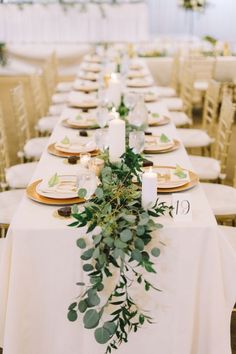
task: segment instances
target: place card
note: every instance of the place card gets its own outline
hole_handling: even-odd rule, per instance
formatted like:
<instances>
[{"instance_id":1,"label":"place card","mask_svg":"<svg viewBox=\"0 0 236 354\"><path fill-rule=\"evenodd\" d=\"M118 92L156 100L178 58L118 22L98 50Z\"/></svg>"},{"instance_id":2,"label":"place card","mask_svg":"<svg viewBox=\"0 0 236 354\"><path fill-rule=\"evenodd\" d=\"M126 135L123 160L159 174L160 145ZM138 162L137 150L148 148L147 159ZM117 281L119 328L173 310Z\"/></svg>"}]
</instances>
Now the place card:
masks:
<instances>
[{"instance_id":1,"label":"place card","mask_svg":"<svg viewBox=\"0 0 236 354\"><path fill-rule=\"evenodd\" d=\"M172 215L175 222L182 221L192 221L192 202L190 193L176 193L172 194L172 204L173 208Z\"/></svg>"}]
</instances>

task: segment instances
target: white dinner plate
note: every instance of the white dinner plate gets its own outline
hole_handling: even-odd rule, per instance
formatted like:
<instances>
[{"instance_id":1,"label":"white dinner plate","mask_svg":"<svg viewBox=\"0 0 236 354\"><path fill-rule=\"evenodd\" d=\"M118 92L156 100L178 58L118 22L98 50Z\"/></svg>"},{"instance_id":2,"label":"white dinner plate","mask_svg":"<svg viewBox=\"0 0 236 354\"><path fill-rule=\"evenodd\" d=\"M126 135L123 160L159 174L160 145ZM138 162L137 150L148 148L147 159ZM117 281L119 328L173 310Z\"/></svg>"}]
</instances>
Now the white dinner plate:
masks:
<instances>
[{"instance_id":1,"label":"white dinner plate","mask_svg":"<svg viewBox=\"0 0 236 354\"><path fill-rule=\"evenodd\" d=\"M36 191L39 195L44 196L48 198L59 199L65 199L74 198L78 197L77 178L75 175L60 175L58 176L59 180L59 183L53 187L49 187L48 183L50 178L44 179L37 185L36 190Z\"/></svg>"}]
</instances>

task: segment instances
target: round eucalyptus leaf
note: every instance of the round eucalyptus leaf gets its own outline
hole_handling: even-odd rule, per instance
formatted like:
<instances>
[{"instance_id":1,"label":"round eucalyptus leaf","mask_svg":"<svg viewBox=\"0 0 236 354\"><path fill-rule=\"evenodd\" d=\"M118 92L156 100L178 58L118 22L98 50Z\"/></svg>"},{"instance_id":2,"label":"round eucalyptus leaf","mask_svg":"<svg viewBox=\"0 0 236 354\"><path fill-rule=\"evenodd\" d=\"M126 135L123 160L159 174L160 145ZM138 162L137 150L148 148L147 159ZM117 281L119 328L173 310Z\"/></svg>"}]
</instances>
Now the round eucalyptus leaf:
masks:
<instances>
[{"instance_id":1,"label":"round eucalyptus leaf","mask_svg":"<svg viewBox=\"0 0 236 354\"><path fill-rule=\"evenodd\" d=\"M84 188L82 188L78 190L78 197L80 198L84 198L86 196L87 192L88 191Z\"/></svg>"},{"instance_id":2,"label":"round eucalyptus leaf","mask_svg":"<svg viewBox=\"0 0 236 354\"><path fill-rule=\"evenodd\" d=\"M112 247L114 243L114 241L111 237L107 237L103 239L104 242L107 246Z\"/></svg>"},{"instance_id":3,"label":"round eucalyptus leaf","mask_svg":"<svg viewBox=\"0 0 236 354\"><path fill-rule=\"evenodd\" d=\"M104 194L102 188L98 187L95 192L96 197L100 199L102 199Z\"/></svg>"},{"instance_id":4,"label":"round eucalyptus leaf","mask_svg":"<svg viewBox=\"0 0 236 354\"><path fill-rule=\"evenodd\" d=\"M85 300L81 300L79 303L78 308L81 313L84 313L85 312L87 308L87 304Z\"/></svg>"},{"instance_id":5,"label":"round eucalyptus leaf","mask_svg":"<svg viewBox=\"0 0 236 354\"><path fill-rule=\"evenodd\" d=\"M94 250L94 248L91 248L89 249L82 254L81 257L82 260L88 260L92 258Z\"/></svg>"},{"instance_id":6,"label":"round eucalyptus leaf","mask_svg":"<svg viewBox=\"0 0 236 354\"><path fill-rule=\"evenodd\" d=\"M95 330L95 337L96 341L100 344L104 344L108 342L110 338L110 333L107 329L103 327L100 327Z\"/></svg>"},{"instance_id":7,"label":"round eucalyptus leaf","mask_svg":"<svg viewBox=\"0 0 236 354\"><path fill-rule=\"evenodd\" d=\"M108 321L104 323L103 327L107 329L109 332L111 336L116 332L117 325L113 322L109 321Z\"/></svg>"},{"instance_id":8,"label":"round eucalyptus leaf","mask_svg":"<svg viewBox=\"0 0 236 354\"><path fill-rule=\"evenodd\" d=\"M141 262L142 260L142 255L140 251L138 250L133 250L131 254L132 258L138 262Z\"/></svg>"},{"instance_id":9,"label":"round eucalyptus leaf","mask_svg":"<svg viewBox=\"0 0 236 354\"><path fill-rule=\"evenodd\" d=\"M76 243L77 243L77 246L82 249L86 248L86 243L84 239L83 238L79 238Z\"/></svg>"},{"instance_id":10,"label":"round eucalyptus leaf","mask_svg":"<svg viewBox=\"0 0 236 354\"><path fill-rule=\"evenodd\" d=\"M138 238L139 239L135 240L135 245L136 249L140 250L141 252L144 248L144 243L142 239Z\"/></svg>"},{"instance_id":11,"label":"round eucalyptus leaf","mask_svg":"<svg viewBox=\"0 0 236 354\"><path fill-rule=\"evenodd\" d=\"M120 239L124 242L127 242L131 240L132 238L132 232L128 229L126 229L122 231L120 235Z\"/></svg>"},{"instance_id":12,"label":"round eucalyptus leaf","mask_svg":"<svg viewBox=\"0 0 236 354\"><path fill-rule=\"evenodd\" d=\"M101 233L97 235L96 235L93 240L95 245L99 244L102 238L102 234Z\"/></svg>"},{"instance_id":13,"label":"round eucalyptus leaf","mask_svg":"<svg viewBox=\"0 0 236 354\"><path fill-rule=\"evenodd\" d=\"M83 269L85 272L89 272L93 270L94 269L92 265L88 263L83 265Z\"/></svg>"},{"instance_id":14,"label":"round eucalyptus leaf","mask_svg":"<svg viewBox=\"0 0 236 354\"><path fill-rule=\"evenodd\" d=\"M100 299L96 293L90 296L89 297L88 295L87 302L89 306L90 307L91 307L99 305L100 301Z\"/></svg>"},{"instance_id":15,"label":"round eucalyptus leaf","mask_svg":"<svg viewBox=\"0 0 236 354\"><path fill-rule=\"evenodd\" d=\"M69 311L67 316L69 321L73 322L77 320L78 316L76 311L75 310L71 310Z\"/></svg>"},{"instance_id":16,"label":"round eucalyptus leaf","mask_svg":"<svg viewBox=\"0 0 236 354\"><path fill-rule=\"evenodd\" d=\"M140 225L139 225L136 230L136 232L138 236L142 236L145 232L145 227Z\"/></svg>"},{"instance_id":17,"label":"round eucalyptus leaf","mask_svg":"<svg viewBox=\"0 0 236 354\"><path fill-rule=\"evenodd\" d=\"M151 254L155 257L159 257L159 256L161 252L159 248L156 247L151 250Z\"/></svg>"},{"instance_id":18,"label":"round eucalyptus leaf","mask_svg":"<svg viewBox=\"0 0 236 354\"><path fill-rule=\"evenodd\" d=\"M93 254L93 258L97 259L98 258L100 254L100 250L99 247L96 247L94 250Z\"/></svg>"},{"instance_id":19,"label":"round eucalyptus leaf","mask_svg":"<svg viewBox=\"0 0 236 354\"><path fill-rule=\"evenodd\" d=\"M88 329L92 329L96 327L98 327L97 326L99 322L99 315L97 311L93 309L88 309L83 318L84 326L84 327Z\"/></svg>"},{"instance_id":20,"label":"round eucalyptus leaf","mask_svg":"<svg viewBox=\"0 0 236 354\"><path fill-rule=\"evenodd\" d=\"M101 283L97 283L96 286L98 292L102 291L104 289L104 285Z\"/></svg>"},{"instance_id":21,"label":"round eucalyptus leaf","mask_svg":"<svg viewBox=\"0 0 236 354\"><path fill-rule=\"evenodd\" d=\"M127 244L119 239L116 239L114 243L115 247L121 249L123 249L127 247Z\"/></svg>"}]
</instances>

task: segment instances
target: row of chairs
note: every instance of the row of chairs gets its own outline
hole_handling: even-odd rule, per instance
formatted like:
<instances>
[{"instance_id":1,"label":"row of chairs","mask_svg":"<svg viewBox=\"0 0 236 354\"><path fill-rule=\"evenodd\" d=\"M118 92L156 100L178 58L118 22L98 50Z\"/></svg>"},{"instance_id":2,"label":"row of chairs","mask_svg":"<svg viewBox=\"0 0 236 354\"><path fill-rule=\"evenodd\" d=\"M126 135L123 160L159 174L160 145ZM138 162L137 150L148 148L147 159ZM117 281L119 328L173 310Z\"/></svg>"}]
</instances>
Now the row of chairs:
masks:
<instances>
[{"instance_id":1,"label":"row of chairs","mask_svg":"<svg viewBox=\"0 0 236 354\"><path fill-rule=\"evenodd\" d=\"M11 102L14 114L17 133L17 154L19 163L12 165L9 152L9 141L7 141L6 126L6 120L4 116L2 106L0 101L0 199L0 228L1 232L0 237L5 235L13 214L20 201L29 182L36 168L38 159L39 160L44 149L48 143L49 137L40 135L49 135L57 121L64 106L60 104L52 104L52 99L53 95L59 95L71 89L72 82L58 82L56 57L53 53L43 67L41 73L36 73L30 77L30 84L35 112L35 134L31 134L30 123L32 119L27 108L27 99L24 87L22 83L18 83L18 85L11 90Z\"/></svg>"}]
</instances>

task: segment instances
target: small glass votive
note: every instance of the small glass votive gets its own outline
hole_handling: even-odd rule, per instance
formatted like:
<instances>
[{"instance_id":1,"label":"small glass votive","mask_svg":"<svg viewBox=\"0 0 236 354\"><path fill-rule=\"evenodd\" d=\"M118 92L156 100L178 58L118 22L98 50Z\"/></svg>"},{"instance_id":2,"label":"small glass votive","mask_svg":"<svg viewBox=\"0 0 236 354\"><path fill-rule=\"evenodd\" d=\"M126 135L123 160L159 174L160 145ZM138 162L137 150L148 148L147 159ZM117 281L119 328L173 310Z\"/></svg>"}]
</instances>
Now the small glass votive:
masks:
<instances>
[{"instance_id":1,"label":"small glass votive","mask_svg":"<svg viewBox=\"0 0 236 354\"><path fill-rule=\"evenodd\" d=\"M129 147L133 149L133 151L137 154L141 153L144 149L145 141L145 135L143 131L132 131L134 132L130 132L129 137Z\"/></svg>"},{"instance_id":2,"label":"small glass votive","mask_svg":"<svg viewBox=\"0 0 236 354\"><path fill-rule=\"evenodd\" d=\"M99 158L94 158L89 161L89 167L88 165L89 170L93 171L94 173L95 171L96 176L99 176L103 167L104 167L104 160L103 160Z\"/></svg>"},{"instance_id":3,"label":"small glass votive","mask_svg":"<svg viewBox=\"0 0 236 354\"><path fill-rule=\"evenodd\" d=\"M106 149L108 145L108 130L106 129L97 129L95 132L94 137L96 145L98 148L98 149L102 151Z\"/></svg>"},{"instance_id":4,"label":"small glass votive","mask_svg":"<svg viewBox=\"0 0 236 354\"><path fill-rule=\"evenodd\" d=\"M81 152L80 155L80 163L84 168L88 168L89 162L91 159L91 154L86 152Z\"/></svg>"}]
</instances>

